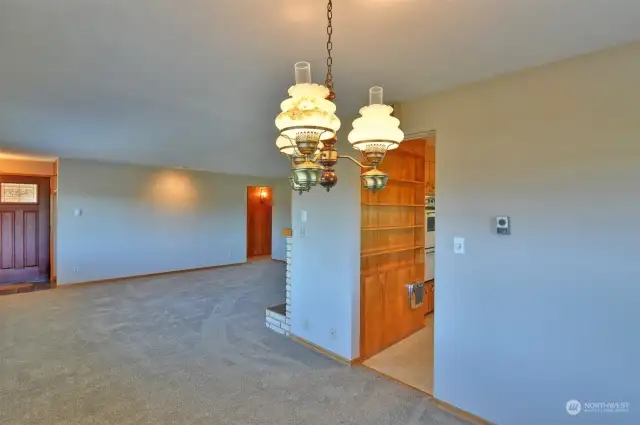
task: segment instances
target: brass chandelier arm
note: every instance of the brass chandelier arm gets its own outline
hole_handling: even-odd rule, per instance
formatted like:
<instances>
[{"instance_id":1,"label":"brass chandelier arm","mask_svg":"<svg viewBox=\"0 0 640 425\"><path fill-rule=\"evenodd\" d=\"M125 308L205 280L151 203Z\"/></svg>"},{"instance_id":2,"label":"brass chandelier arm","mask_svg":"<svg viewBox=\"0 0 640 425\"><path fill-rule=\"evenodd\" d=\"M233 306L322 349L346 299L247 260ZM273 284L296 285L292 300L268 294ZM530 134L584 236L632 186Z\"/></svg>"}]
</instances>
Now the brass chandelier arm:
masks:
<instances>
[{"instance_id":1,"label":"brass chandelier arm","mask_svg":"<svg viewBox=\"0 0 640 425\"><path fill-rule=\"evenodd\" d=\"M290 137L286 135L280 135L285 138L289 141L291 147L296 148L295 140ZM286 149L286 147L282 148L281 149L282 152L282 149Z\"/></svg>"},{"instance_id":2,"label":"brass chandelier arm","mask_svg":"<svg viewBox=\"0 0 640 425\"><path fill-rule=\"evenodd\" d=\"M348 155L338 155L338 158L343 158L348 159L357 165L362 168L369 169L375 168L374 167L369 165L365 165L360 162L352 157Z\"/></svg>"}]
</instances>

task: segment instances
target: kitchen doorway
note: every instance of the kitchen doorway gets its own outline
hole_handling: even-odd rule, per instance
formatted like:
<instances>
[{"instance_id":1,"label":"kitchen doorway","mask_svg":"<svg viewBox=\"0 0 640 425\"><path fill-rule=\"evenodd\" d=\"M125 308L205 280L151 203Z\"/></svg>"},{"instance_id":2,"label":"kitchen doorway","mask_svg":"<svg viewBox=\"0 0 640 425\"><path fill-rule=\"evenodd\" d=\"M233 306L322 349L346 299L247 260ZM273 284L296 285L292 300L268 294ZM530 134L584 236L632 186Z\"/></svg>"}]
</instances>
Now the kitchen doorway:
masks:
<instances>
[{"instance_id":1,"label":"kitchen doorway","mask_svg":"<svg viewBox=\"0 0 640 425\"><path fill-rule=\"evenodd\" d=\"M433 135L425 138L424 157L424 221L424 226L418 226L419 231L424 232L424 249L422 253L424 264L424 279L421 283L424 290L423 294L414 295L416 301L421 297L422 303L410 307L423 314L423 322L421 327L406 337L363 361L363 365L378 372L431 395L434 393L434 326L435 304L435 241L436 207L436 171L435 138ZM403 308L408 309L408 300ZM406 185L417 183L406 181Z\"/></svg>"}]
</instances>

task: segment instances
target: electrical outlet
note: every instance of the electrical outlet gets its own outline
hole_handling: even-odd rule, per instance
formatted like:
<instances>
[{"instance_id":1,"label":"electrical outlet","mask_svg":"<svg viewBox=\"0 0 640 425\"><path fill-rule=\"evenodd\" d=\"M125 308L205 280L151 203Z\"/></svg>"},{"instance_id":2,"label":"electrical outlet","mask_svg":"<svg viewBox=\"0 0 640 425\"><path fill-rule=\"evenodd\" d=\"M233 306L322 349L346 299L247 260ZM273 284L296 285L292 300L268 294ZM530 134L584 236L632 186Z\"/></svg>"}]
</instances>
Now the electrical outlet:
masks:
<instances>
[{"instance_id":1,"label":"electrical outlet","mask_svg":"<svg viewBox=\"0 0 640 425\"><path fill-rule=\"evenodd\" d=\"M309 321L308 319L304 319L303 324L303 328L304 330L308 330L309 328Z\"/></svg>"},{"instance_id":2,"label":"electrical outlet","mask_svg":"<svg viewBox=\"0 0 640 425\"><path fill-rule=\"evenodd\" d=\"M74 267L74 273L78 273L79 272L79 268L78 267Z\"/></svg>"},{"instance_id":3,"label":"electrical outlet","mask_svg":"<svg viewBox=\"0 0 640 425\"><path fill-rule=\"evenodd\" d=\"M307 234L306 227L301 227L300 230L300 237L302 238L306 237Z\"/></svg>"}]
</instances>

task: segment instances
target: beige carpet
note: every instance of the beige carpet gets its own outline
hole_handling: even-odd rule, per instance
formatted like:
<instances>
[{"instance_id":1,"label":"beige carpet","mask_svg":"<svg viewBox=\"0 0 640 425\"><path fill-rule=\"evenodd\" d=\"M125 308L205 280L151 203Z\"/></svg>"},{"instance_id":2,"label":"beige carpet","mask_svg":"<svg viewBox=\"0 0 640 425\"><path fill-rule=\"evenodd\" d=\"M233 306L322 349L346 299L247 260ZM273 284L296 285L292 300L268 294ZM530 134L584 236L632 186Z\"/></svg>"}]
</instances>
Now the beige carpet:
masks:
<instances>
[{"instance_id":1,"label":"beige carpet","mask_svg":"<svg viewBox=\"0 0 640 425\"><path fill-rule=\"evenodd\" d=\"M370 370L343 366L264 328L264 308L284 301L284 264L265 260L240 266L154 278L76 287L0 297L0 425L45 424L180 424L322 424L431 424L446 425L463 423L437 407L420 393L382 377Z\"/></svg>"}]
</instances>

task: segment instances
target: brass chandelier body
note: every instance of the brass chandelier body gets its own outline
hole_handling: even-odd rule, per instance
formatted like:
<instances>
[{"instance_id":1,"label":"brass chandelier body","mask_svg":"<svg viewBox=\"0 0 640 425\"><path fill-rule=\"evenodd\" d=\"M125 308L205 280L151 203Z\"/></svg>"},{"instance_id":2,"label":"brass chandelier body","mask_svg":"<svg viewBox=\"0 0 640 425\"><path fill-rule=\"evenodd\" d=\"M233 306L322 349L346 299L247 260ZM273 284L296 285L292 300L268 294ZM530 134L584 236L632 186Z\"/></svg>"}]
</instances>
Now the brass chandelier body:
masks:
<instances>
[{"instance_id":1,"label":"brass chandelier body","mask_svg":"<svg viewBox=\"0 0 640 425\"><path fill-rule=\"evenodd\" d=\"M360 175L364 188L375 192L386 187L389 176L377 168L384 158L387 151L398 147L404 136L398 127L399 121L391 116L392 108L382 103L382 87L373 87L370 91L370 106L361 109L362 118L354 120L354 129L349 135L349 140L353 147L360 152L363 159L362 163L351 156L339 154L335 146L340 120L332 113L336 110L332 102L335 98L332 70L333 61L332 54L332 0L329 0L327 6L327 70L324 87L311 84L310 65L304 61L296 64L296 85L290 88L291 99L285 100L281 106L283 111L276 120L276 124L280 130L280 136L276 143L281 152L290 158L293 173L289 178L292 188L301 194L319 183L327 192L337 184L338 180L335 167L340 157L348 159L360 167L369 170ZM318 125L306 123L297 126L296 120L312 115L316 116ZM323 93L324 100L312 97L318 93Z\"/></svg>"}]
</instances>

